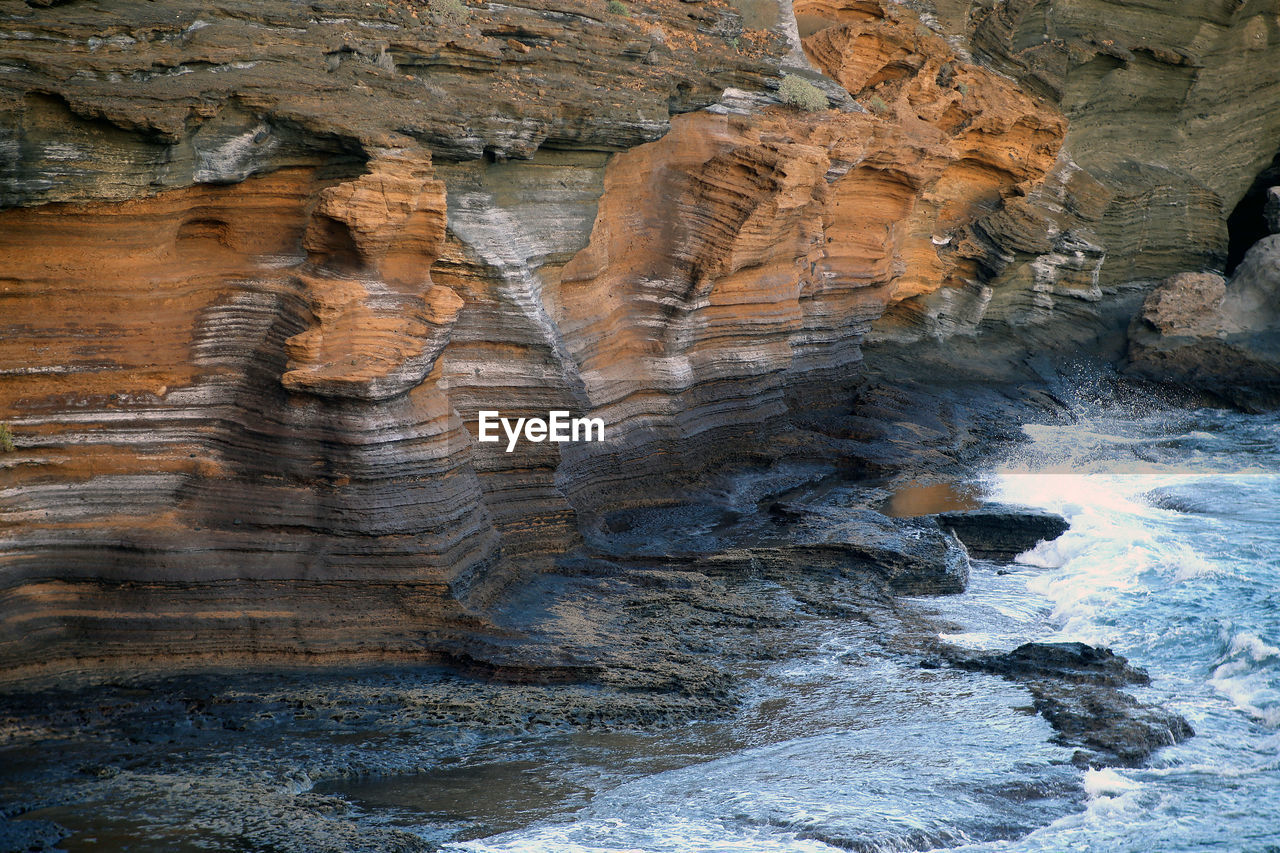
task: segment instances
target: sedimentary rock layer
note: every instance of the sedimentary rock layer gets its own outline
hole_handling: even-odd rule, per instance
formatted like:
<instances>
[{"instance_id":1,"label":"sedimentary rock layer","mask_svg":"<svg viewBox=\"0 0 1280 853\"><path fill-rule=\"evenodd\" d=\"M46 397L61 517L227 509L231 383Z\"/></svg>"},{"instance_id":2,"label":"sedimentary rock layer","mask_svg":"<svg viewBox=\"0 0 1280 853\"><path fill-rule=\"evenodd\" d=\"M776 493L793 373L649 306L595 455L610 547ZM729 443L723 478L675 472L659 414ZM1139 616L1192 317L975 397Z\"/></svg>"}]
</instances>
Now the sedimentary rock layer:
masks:
<instances>
[{"instance_id":1,"label":"sedimentary rock layer","mask_svg":"<svg viewBox=\"0 0 1280 853\"><path fill-rule=\"evenodd\" d=\"M1053 164L1063 122L995 76L956 61L940 37L902 35L910 22L895 13L880 26L884 38L926 40L927 63L896 80L883 109L802 114L782 108L668 116L730 82L755 82L772 35L744 33L727 7L665 6L637 21L533 9L476 10L462 31L416 26L388 10L378 21L266 20L259 16L94 29L87 9L29 13L37 35L11 48L11 130L19 139L2 231L7 300L3 402L20 447L4 459L4 660L184 656L488 653L502 638L475 611L509 580L575 545L579 527L613 509L664 501L730 460L763 459L795 410L837 403L857 372L860 338L889 302L962 279L972 260L938 255L938 239L1027 189ZM523 444L514 452L473 439L478 409L523 416L560 408L605 420L605 443ZM461 110L482 110L483 145L441 121L408 128L405 113L440 118L420 92L458 78ZM552 104L519 96L522 136L492 120L501 103L464 94L478 80L498 91L531 72L545 75ZM565 63L627 63L605 95ZM172 71L123 93L107 79L142 63ZM836 79L852 80L852 55L821 60ZM71 129L79 160L57 147L54 128ZM303 108L322 92L350 113ZM572 34L595 55L580 57L558 42ZM260 28L262 58L244 58ZM937 83L944 62L959 70Z\"/></svg>"},{"instance_id":2,"label":"sedimentary rock layer","mask_svg":"<svg viewBox=\"0 0 1280 853\"><path fill-rule=\"evenodd\" d=\"M250 2L31 6L7 0L0 52L0 421L12 427L16 451L0 455L0 660L10 672L116 661L465 656L502 662L519 640L489 625L483 612L512 580L547 567L611 511L676 500L727 467L790 458L838 462L858 444L845 415L868 341L943 340L1005 323L1069 341L1080 304L1102 323L1103 288L1212 250L1219 236L1187 241L1213 222L1258 159L1239 137L1211 174L1191 159L1119 158L1125 137L1069 129L1062 112L1107 118L1049 85L996 24L1033 15L1025 3L922 15L887 1L801 2L803 54L749 4L672 0L616 7L542 0L480 5L327 2L267 9ZM574 444L477 442L479 409L520 417L563 410L604 420L606 441ZM1225 46L1251 18L1226 12L1162 35L1169 43L1209 38L1204 68L1235 75ZM782 65L821 84L831 109L805 113L776 103ZM1165 211L1165 199L1185 203L1186 229L1128 242L1133 211ZM1191 67L1149 50L1128 61L1156 81ZM1145 266L1107 279L1109 239ZM1010 78L971 61L963 34Z\"/></svg>"},{"instance_id":3,"label":"sedimentary rock layer","mask_svg":"<svg viewBox=\"0 0 1280 853\"><path fill-rule=\"evenodd\" d=\"M999 0L992 2L938 0L935 11L942 26L966 35L975 58L1057 105L1070 122L1059 165L1042 187L973 230L970 240L994 248L988 255L998 261L983 283L991 297L973 331L993 346L1009 350L1087 348L1118 357L1124 350L1123 330L1147 290L1169 275L1184 271L1222 270L1227 261L1231 215L1280 148L1280 18L1273 2L1176 2L1156 8L1114 0ZM919 299L926 314L941 295Z\"/></svg>"}]
</instances>

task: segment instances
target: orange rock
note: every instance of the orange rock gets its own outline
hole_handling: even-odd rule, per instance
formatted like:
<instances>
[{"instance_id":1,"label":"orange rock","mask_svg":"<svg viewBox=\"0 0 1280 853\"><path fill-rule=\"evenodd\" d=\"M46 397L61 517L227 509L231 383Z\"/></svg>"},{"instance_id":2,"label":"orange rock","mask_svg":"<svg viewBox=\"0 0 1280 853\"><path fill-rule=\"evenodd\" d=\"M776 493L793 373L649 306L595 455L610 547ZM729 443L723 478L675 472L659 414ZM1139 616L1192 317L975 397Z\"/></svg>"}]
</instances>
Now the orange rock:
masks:
<instances>
[{"instance_id":1,"label":"orange rock","mask_svg":"<svg viewBox=\"0 0 1280 853\"><path fill-rule=\"evenodd\" d=\"M1064 121L996 75L967 64L903 7L848 1L804 7L841 22L804 40L807 52L872 111L683 113L656 142L667 116L650 114L661 65L635 64L644 99L627 100L625 79L590 103L623 104L616 115L566 103L556 115L499 122L491 164L437 164L384 114L362 139L363 167L313 154L247 180L174 189L127 201L62 204L0 211L0 365L0 421L13 424L19 452L0 455L0 663L62 667L147 654L195 660L295 656L331 660L453 653L494 634L478 611L519 574L538 570L579 540L579 523L616 509L667 500L731 464L776 458L798 444L791 420L811 407L837 405L856 378L869 325L903 299L975 281L986 250L967 233L1032 190L1056 162ZM497 408L517 417L561 409L606 421L605 442L504 448L474 441L476 411ZM729 50L688 23L665 17L661 41L612 20L592 50ZM505 40L433 46L432 62L499 66ZM557 121L580 149L501 163ZM214 177L234 176L257 133L233 135ZM454 154L476 143L464 128L450 130ZM306 126L343 126L308 113ZM551 19L536 19L540 34L557 32ZM542 89L513 85L511 99ZM397 97L422 100L421 85Z\"/></svg>"}]
</instances>

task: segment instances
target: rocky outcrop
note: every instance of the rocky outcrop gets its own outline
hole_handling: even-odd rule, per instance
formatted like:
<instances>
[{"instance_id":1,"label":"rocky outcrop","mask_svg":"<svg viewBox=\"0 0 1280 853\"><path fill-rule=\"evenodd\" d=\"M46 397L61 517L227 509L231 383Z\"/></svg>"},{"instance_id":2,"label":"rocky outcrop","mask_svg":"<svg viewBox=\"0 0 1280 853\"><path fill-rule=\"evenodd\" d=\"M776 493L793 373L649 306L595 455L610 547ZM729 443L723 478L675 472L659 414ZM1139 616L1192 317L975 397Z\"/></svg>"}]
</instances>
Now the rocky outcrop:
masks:
<instances>
[{"instance_id":1,"label":"rocky outcrop","mask_svg":"<svg viewBox=\"0 0 1280 853\"><path fill-rule=\"evenodd\" d=\"M0 42L5 143L0 145L2 244L5 302L0 408L17 435L17 451L0 459L1 658L21 670L146 660L161 666L274 657L298 661L481 655L496 635L474 609L520 570L527 571L576 542L571 508L554 483L558 454L543 445L509 456L472 445L476 408L579 408L562 376L569 365L537 295L539 267L563 265L587 240L608 151L659 138L675 112L711 104L726 85L763 87L772 36L742 32L739 19L723 8L689 8L672 0L643 20L546 4L469 9L462 19L433 20L429 5L288 7L124 4L106 12L75 4L45 10L10 4L14 29ZM575 152L540 154L522 170L499 163L550 146ZM441 176L439 158L486 158Z\"/></svg>"},{"instance_id":2,"label":"rocky outcrop","mask_svg":"<svg viewBox=\"0 0 1280 853\"><path fill-rule=\"evenodd\" d=\"M904 419L896 383L864 384L864 349L902 356L915 378L937 379L939 365L993 375L1031 351L1062 349L1122 329L1151 280L1219 258L1228 208L1275 152L1270 23L1250 6L1154 18L1103 0L940 2L931 11L877 0L801 0L765 15L760 4L665 0L622 7L538 0L493 4L323 2L277 9L237 0L219 5L130 1L105 9L84 3L3 5L10 25L0 39L0 420L13 431L15 452L0 454L0 659L11 673L149 659L157 663L497 656L513 639L486 615L508 586L605 531L611 513L680 502L735 466L801 462L884 473L909 451L943 464L952 434ZM478 442L477 412L493 408L516 418L563 410L604 422L606 441L574 444ZM784 68L818 81L830 108L802 114L774 97ZM1219 103L1230 79L1249 79L1256 88Z\"/></svg>"},{"instance_id":3,"label":"rocky outcrop","mask_svg":"<svg viewBox=\"0 0 1280 853\"><path fill-rule=\"evenodd\" d=\"M179 0L160 10L143 0L126 0L105 11L82 3L33 5L6 1L7 29L0 41L2 133L0 205L131 198L194 183L231 183L286 165L364 158L368 147L413 140L448 160L527 158L542 147L617 150L658 138L668 129L670 115L713 104L726 86L764 88L772 75L769 59L787 49L783 39L765 31L744 31L741 18L724 5L658 0L636 16L609 13L604 4L567 4L544 0L510 4L460 5L459 14L440 14L438 1L367 5L336 0L270 9L242 0L218 7Z\"/></svg>"},{"instance_id":4,"label":"rocky outcrop","mask_svg":"<svg viewBox=\"0 0 1280 853\"><path fill-rule=\"evenodd\" d=\"M1109 649L1096 647L1081 643L1033 643L1024 644L1006 653L969 655L959 652L952 653L951 658L953 664L961 668L992 673L1016 679L1058 679L1075 683L1095 683L1103 686L1120 687L1128 684L1145 685L1150 683L1149 675Z\"/></svg>"},{"instance_id":5,"label":"rocky outcrop","mask_svg":"<svg viewBox=\"0 0 1280 853\"><path fill-rule=\"evenodd\" d=\"M1280 234L1259 241L1248 253L1229 282L1214 273L1185 273L1172 276L1149 294L1130 328L1129 370L1143 376L1187 388L1249 410L1261 410L1280 405L1280 312L1276 309L1280 286Z\"/></svg>"},{"instance_id":6,"label":"rocky outcrop","mask_svg":"<svg viewBox=\"0 0 1280 853\"><path fill-rule=\"evenodd\" d=\"M708 556L698 561L704 570L749 575L763 571L773 574L808 572L837 572L871 577L889 593L900 595L944 595L962 593L967 586L969 566L964 554L941 537L927 537L924 542L908 541L907 537L916 531L899 531L867 541L851 541L779 547L755 547L731 550Z\"/></svg>"},{"instance_id":7,"label":"rocky outcrop","mask_svg":"<svg viewBox=\"0 0 1280 853\"><path fill-rule=\"evenodd\" d=\"M1069 529L1069 523L1062 517L1049 512L1011 508L991 507L981 509L940 513L933 516L939 526L952 532L964 545L970 556L984 559L1007 562L1040 543L1055 540Z\"/></svg>"},{"instance_id":8,"label":"rocky outcrop","mask_svg":"<svg viewBox=\"0 0 1280 853\"><path fill-rule=\"evenodd\" d=\"M944 371L958 359L989 376L1006 376L1026 353L1095 353L1117 360L1124 356L1126 327L1148 291L1168 276L1187 270L1223 270L1228 258L1229 218L1256 178L1272 161L1280 141L1280 36L1273 9L1255 2L1206 4L1185 0L1155 10L1119 0L996 0L938 0L933 5L939 28L966 36L965 43L977 61L1005 73L1060 108L1070 124L1057 166L1042 186L972 226L956 245L984 249L982 273L961 296L946 290L920 296L888 312L874 331L876 359L902 358ZM963 333L937 354L914 342L904 354L898 341L928 341L932 328L918 318L944 312L956 317L963 305Z\"/></svg>"},{"instance_id":9,"label":"rocky outcrop","mask_svg":"<svg viewBox=\"0 0 1280 853\"><path fill-rule=\"evenodd\" d=\"M287 390L329 397L378 401L400 396L423 382L443 348L464 301L452 290L431 285L429 271L445 232L445 196L443 183L432 179L429 159L399 150L376 150L368 171L354 180L322 189L301 243L320 273L299 276L314 324L283 342L289 360L280 381Z\"/></svg>"},{"instance_id":10,"label":"rocky outcrop","mask_svg":"<svg viewBox=\"0 0 1280 853\"><path fill-rule=\"evenodd\" d=\"M981 260L973 251L938 251L962 230L1032 190L1055 163L1065 123L1001 77L970 64L903 8L874 4L804 42L813 61L867 104L807 114L768 104L788 42L717 3L658 2L629 15L536 2L469 8L461 18L430 20L433 6L222 7L126 5L107 14L82 5L14 9L23 32L0 43L6 134L0 251L6 272L5 371L0 398L18 450L3 457L1 659L19 668L96 666L145 655L154 663L491 656L509 637L483 614L510 581L546 567L613 510L669 501L731 464L831 456L832 437L797 428L797 414L841 405L861 362L860 340L886 307L937 288L963 287ZM521 416L561 409L604 419L607 441L566 445L523 443L513 451L475 440L479 409ZM870 64L859 46L883 45Z\"/></svg>"},{"instance_id":11,"label":"rocky outcrop","mask_svg":"<svg viewBox=\"0 0 1280 853\"><path fill-rule=\"evenodd\" d=\"M1195 735L1191 725L1178 714L1144 704L1118 689L1125 686L1149 684L1150 676L1110 650L1081 643L1026 643L1006 653L976 653L948 647L944 651L944 658L950 665L966 670L988 672L1025 684L1034 698L1035 708L1058 733L1054 741L1063 745L1080 747L1072 760L1079 766L1140 765L1158 748L1181 742Z\"/></svg>"},{"instance_id":12,"label":"rocky outcrop","mask_svg":"<svg viewBox=\"0 0 1280 853\"><path fill-rule=\"evenodd\" d=\"M1264 210L1264 215L1267 228L1271 234L1280 234L1280 186L1270 188L1267 192Z\"/></svg>"},{"instance_id":13,"label":"rocky outcrop","mask_svg":"<svg viewBox=\"0 0 1280 853\"><path fill-rule=\"evenodd\" d=\"M1180 273L1167 279L1145 298L1140 319L1152 329L1163 335L1196 336L1214 336L1220 331L1226 331L1226 321L1222 314L1222 306L1226 291L1226 281L1222 276L1212 273Z\"/></svg>"},{"instance_id":14,"label":"rocky outcrop","mask_svg":"<svg viewBox=\"0 0 1280 853\"><path fill-rule=\"evenodd\" d=\"M118 673L85 689L74 679L0 695L0 850L54 849L65 835L68 849L85 837L169 846L198 843L212 848L346 853L427 852L505 829L526 816L502 796L493 803L497 827L474 809L502 780L486 773L468 795L449 785L453 771L511 763L518 791L527 792L529 762L564 765L541 746L559 742L573 752L584 738L607 746L634 741L638 758L653 754L652 741L637 731L681 739L691 728L725 735L713 756L737 750L732 734L741 719L777 713L779 704L748 673L777 670L779 661L811 660L829 636L849 638L857 644L842 651L829 694L846 709L859 690L856 672L866 673L868 691L883 694L884 664L934 634L937 626L896 605L872 575L805 561L763 562L748 572L698 563L607 566L598 560L566 560L561 571L528 575L508 590L495 618L521 632L521 641L504 647L508 666L486 670L464 660L454 666L480 678L424 666L366 666L317 671L217 672L182 676ZM458 799L406 827L350 795L350 787L372 779L412 785L416 778ZM669 522L723 514L666 508L627 512L651 545L663 535L680 542L685 529ZM919 690L934 689L933 678L901 690L908 712ZM134 818L144 808L148 817L145 839ZM906 663L893 664L904 683L913 677ZM813 698L806 690L795 709L812 710ZM602 776L600 791L615 781ZM961 691L988 685L959 684Z\"/></svg>"},{"instance_id":15,"label":"rocky outcrop","mask_svg":"<svg viewBox=\"0 0 1280 853\"><path fill-rule=\"evenodd\" d=\"M780 516L777 502L770 507L767 518L755 513L723 512L707 505L679 507L677 516L697 524L716 517L717 532L679 538L677 547L671 548L670 515L623 512L611 519L613 526L623 529L625 535L598 542L594 557L610 564L693 567L705 573L753 576L846 576L895 595L947 595L963 592L968 584L969 560L957 541L929 520L892 519L872 510L843 510L835 517L818 507L795 505Z\"/></svg>"}]
</instances>

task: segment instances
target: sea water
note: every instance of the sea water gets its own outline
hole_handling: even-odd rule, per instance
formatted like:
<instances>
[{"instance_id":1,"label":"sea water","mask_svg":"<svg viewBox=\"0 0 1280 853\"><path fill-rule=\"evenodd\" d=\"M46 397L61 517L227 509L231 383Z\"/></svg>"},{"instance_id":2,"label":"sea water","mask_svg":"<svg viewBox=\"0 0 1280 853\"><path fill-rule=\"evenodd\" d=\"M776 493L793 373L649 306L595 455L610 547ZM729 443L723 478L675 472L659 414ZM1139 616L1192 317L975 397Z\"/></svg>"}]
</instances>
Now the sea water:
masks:
<instances>
[{"instance_id":1,"label":"sea water","mask_svg":"<svg viewBox=\"0 0 1280 853\"><path fill-rule=\"evenodd\" d=\"M1080 641L1107 646L1151 672L1152 684L1132 692L1184 715L1198 732L1192 740L1157 752L1148 768L1078 770L1021 688L992 676L922 668L867 641L864 627L831 625L808 656L780 663L760 679L739 717L728 723L619 736L566 736L499 748L484 767L519 788L519 766L532 785L572 787L573 795L549 795L521 826L445 847L455 851L593 851L1078 850L1123 851L1280 851L1280 418L1201 411L1134 416L1086 414L1069 426L1026 425L1027 443L986 472L981 485L992 500L1058 511L1072 522L1064 537L1031 550L1009 568L976 561L965 595L913 602L950 622L944 638L962 646L1006 650L1028 640Z\"/></svg>"},{"instance_id":2,"label":"sea water","mask_svg":"<svg viewBox=\"0 0 1280 853\"><path fill-rule=\"evenodd\" d=\"M1206 411L1133 417L1094 417L1066 427L1026 426L1030 443L990 478L997 499L1043 507L1069 517L1073 527L1058 540L1038 547L1021 558L1029 567L1026 590L1052 607L1038 638L1082 641L1109 646L1150 670L1152 685L1136 692L1144 700L1162 703L1185 716L1198 733L1192 740L1157 752L1151 767L1138 770L1103 769L1085 774L1086 807L1010 844L980 844L964 850L1280 851L1280 418Z\"/></svg>"}]
</instances>

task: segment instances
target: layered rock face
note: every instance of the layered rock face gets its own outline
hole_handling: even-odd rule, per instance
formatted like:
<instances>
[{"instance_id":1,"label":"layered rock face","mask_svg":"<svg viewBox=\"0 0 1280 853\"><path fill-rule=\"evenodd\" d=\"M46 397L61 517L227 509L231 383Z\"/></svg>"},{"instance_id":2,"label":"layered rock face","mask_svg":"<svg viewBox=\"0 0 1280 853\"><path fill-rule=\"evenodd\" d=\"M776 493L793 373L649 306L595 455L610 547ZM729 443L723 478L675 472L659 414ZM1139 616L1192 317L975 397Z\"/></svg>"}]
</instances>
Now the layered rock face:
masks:
<instances>
[{"instance_id":1,"label":"layered rock face","mask_svg":"<svg viewBox=\"0 0 1280 853\"><path fill-rule=\"evenodd\" d=\"M1070 122L1059 163L1043 186L971 231L968 240L985 248L990 266L978 283L988 301L968 332L985 341L965 354L978 360L993 347L1012 353L1077 348L1120 358L1125 348L1124 330L1148 289L1180 271L1222 271L1227 261L1231 213L1280 149L1280 25L1274 4L1258 2L1172 3L1158 9L1113 0L940 0L933 9L944 29L965 35L974 59L1017 80L1022 87L1056 105ZM895 311L884 321L886 338L921 337L915 318ZM945 292L920 299L919 314L933 313Z\"/></svg>"},{"instance_id":2,"label":"layered rock face","mask_svg":"<svg viewBox=\"0 0 1280 853\"><path fill-rule=\"evenodd\" d=\"M1147 259L1151 243L1127 243L1133 210L1165 210L1146 176L1125 183L1075 150L1118 152L1126 143L1064 121L1100 108L1072 98L1087 76L1069 39L1057 88L997 23L1041 20L1027 3L919 14L886 1L796 2L804 56L785 36L790 12L754 20L752 4L663 0L612 13L603 5L526 0L517 6L322 3L267 10L250 3L32 7L9 1L0 61L0 229L0 418L14 431L16 452L0 455L0 659L10 673L134 662L472 658L503 666L519 645L483 617L511 579L547 568L611 511L676 500L730 465L840 456L848 435L816 415L845 408L869 339L900 342L1079 319L1058 297L1094 308L1104 288L1138 273L1107 273L1111 248ZM1190 234L1217 248L1224 201L1258 160L1241 141L1225 147L1204 205L1184 208L1186 231L1170 237L1163 221L1146 237L1178 248L1149 267L1186 267ZM605 421L604 443L477 442L480 409L520 418L562 409ZM1236 75L1226 44L1252 17L1227 11L1166 36L1205 44L1215 74ZM784 62L819 70L832 108L806 115L772 99ZM1190 67L1148 50L1130 61L1155 80ZM991 61L1018 83L973 61L953 24ZM1208 176L1192 187L1180 176L1167 198L1196 199ZM1153 193L1138 205L1123 199L1137 185Z\"/></svg>"},{"instance_id":3,"label":"layered rock face","mask_svg":"<svg viewBox=\"0 0 1280 853\"><path fill-rule=\"evenodd\" d=\"M509 456L475 450L466 422L478 405L546 409L572 400L563 348L548 322L533 269L569 259L591 224L607 151L660 137L674 111L709 103L730 83L760 85L769 37L757 49L724 10L689 9L673 1L646 22L535 4L433 19L431 7L314 6L276 11L248 3L211 12L200 4L35 10L9 3L4 53L5 119L3 245L5 280L3 409L19 448L3 458L3 616L0 656L12 670L119 659L218 661L267 655L338 660L354 656L458 657L493 635L468 605L576 541L571 508L554 484L555 455L542 447ZM495 161L533 154L541 146L560 146L516 176ZM432 157L487 158L489 165L454 166L446 189ZM516 245L510 223L527 216L543 230Z\"/></svg>"}]
</instances>

